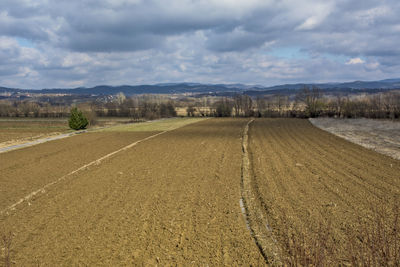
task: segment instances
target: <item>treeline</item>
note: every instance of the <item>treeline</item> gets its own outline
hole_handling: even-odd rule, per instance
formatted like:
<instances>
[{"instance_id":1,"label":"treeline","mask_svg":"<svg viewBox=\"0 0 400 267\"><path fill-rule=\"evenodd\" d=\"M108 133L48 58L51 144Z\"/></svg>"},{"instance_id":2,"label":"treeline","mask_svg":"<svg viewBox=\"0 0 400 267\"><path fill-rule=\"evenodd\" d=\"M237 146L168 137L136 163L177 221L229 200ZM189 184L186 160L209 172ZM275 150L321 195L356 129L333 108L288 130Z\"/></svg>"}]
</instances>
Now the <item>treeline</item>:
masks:
<instances>
[{"instance_id":1,"label":"treeline","mask_svg":"<svg viewBox=\"0 0 400 267\"><path fill-rule=\"evenodd\" d=\"M48 102L38 102L25 100L23 101L0 101L0 117L27 117L44 118L48 117L55 118L69 117L71 108L72 106L76 106L84 112L85 116L94 121L96 117L128 117L134 120L146 119L150 120L160 118L173 117L178 116L175 107L175 102L167 98L159 96L143 96L127 98L121 92L113 100L108 102L94 101L69 105L52 104Z\"/></svg>"},{"instance_id":2,"label":"treeline","mask_svg":"<svg viewBox=\"0 0 400 267\"><path fill-rule=\"evenodd\" d=\"M50 118L59 118L68 117L70 112L70 107L65 105L53 105L47 102L36 102L25 100L21 101L0 101L0 117L26 117L45 118L49 117Z\"/></svg>"},{"instance_id":3,"label":"treeline","mask_svg":"<svg viewBox=\"0 0 400 267\"><path fill-rule=\"evenodd\" d=\"M106 103L96 102L92 102L91 108L96 114L96 116L103 117L129 117L134 120L147 119L149 120L161 118L175 117L177 114L175 107L175 102L167 98L155 95L148 95L136 97L127 98L121 93L116 96L115 101L111 101Z\"/></svg>"},{"instance_id":4,"label":"treeline","mask_svg":"<svg viewBox=\"0 0 400 267\"><path fill-rule=\"evenodd\" d=\"M306 88L292 95L270 95L254 98L247 95L236 94L232 97L205 97L201 98L187 97L174 98L160 95L144 95L127 98L121 93L104 101L104 97L88 102L71 104L56 104L49 102L38 102L25 100L12 102L4 100L0 101L0 117L69 117L71 106L76 106L94 121L96 117L128 117L134 120L165 118L177 116L177 108L184 110L180 115L195 116L224 117L294 117L303 118L325 116L343 118L355 118L359 117L400 119L400 91L391 91L375 94L361 94L348 96L334 95L324 95L318 87Z\"/></svg>"},{"instance_id":5,"label":"treeline","mask_svg":"<svg viewBox=\"0 0 400 267\"><path fill-rule=\"evenodd\" d=\"M366 94L349 96L324 96L321 90L316 87L310 88L306 87L293 96L281 95L276 95L260 97L253 99L246 95L236 95L231 98L224 98L214 103L214 108L210 115L220 117L232 116L239 117L295 117L304 118L325 116L323 117L354 118L362 117L369 118L375 118L400 119L400 91L392 91L371 95Z\"/></svg>"}]
</instances>

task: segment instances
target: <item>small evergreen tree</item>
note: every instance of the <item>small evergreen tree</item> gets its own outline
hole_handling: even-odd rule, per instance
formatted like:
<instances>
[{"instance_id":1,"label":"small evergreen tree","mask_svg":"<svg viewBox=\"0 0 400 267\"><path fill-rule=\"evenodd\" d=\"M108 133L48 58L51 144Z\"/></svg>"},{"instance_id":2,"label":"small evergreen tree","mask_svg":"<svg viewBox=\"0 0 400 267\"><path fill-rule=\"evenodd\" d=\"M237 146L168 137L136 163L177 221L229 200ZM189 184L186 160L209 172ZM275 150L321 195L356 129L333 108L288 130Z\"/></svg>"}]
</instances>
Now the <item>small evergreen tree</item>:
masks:
<instances>
[{"instance_id":1,"label":"small evergreen tree","mask_svg":"<svg viewBox=\"0 0 400 267\"><path fill-rule=\"evenodd\" d=\"M79 110L75 107L71 109L71 111L69 121L69 127L75 130L85 129L88 124L88 122L87 118L83 115L82 111Z\"/></svg>"}]
</instances>

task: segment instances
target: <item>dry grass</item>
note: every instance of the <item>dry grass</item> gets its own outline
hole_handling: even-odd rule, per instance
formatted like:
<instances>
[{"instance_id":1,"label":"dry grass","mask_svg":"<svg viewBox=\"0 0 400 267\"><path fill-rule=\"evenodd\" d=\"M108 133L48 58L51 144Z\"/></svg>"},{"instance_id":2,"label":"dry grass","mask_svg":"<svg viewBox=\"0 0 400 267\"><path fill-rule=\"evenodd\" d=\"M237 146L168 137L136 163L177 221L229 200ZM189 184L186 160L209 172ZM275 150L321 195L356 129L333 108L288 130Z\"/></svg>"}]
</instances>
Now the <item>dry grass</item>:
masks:
<instances>
[{"instance_id":1,"label":"dry grass","mask_svg":"<svg viewBox=\"0 0 400 267\"><path fill-rule=\"evenodd\" d=\"M361 119L344 119L322 118L310 119L310 122L317 127L341 137L349 141L392 157L396 159L400 159L400 121L396 120L390 121L391 120Z\"/></svg>"},{"instance_id":2,"label":"dry grass","mask_svg":"<svg viewBox=\"0 0 400 267\"><path fill-rule=\"evenodd\" d=\"M332 228L329 222L322 223L315 234L311 236L307 236L302 233L297 233L288 222L285 226L285 231L283 253L283 262L289 266L325 266L340 265L363 266L400 266L400 230L399 207L396 201L392 206L391 211L382 207L374 209L374 213L373 217L368 219L360 217L358 225L346 228L347 239L346 241L347 245L346 254L342 254L338 249L339 245L333 237Z\"/></svg>"}]
</instances>

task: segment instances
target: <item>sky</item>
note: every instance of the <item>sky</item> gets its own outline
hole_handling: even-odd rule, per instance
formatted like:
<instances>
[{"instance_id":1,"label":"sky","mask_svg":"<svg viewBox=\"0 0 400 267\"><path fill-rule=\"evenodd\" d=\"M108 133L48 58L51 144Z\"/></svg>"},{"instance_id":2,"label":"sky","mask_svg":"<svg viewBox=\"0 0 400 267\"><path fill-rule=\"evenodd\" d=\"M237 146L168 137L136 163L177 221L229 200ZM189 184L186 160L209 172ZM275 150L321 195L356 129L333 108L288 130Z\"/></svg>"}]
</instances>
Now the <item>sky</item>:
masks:
<instances>
[{"instance_id":1,"label":"sky","mask_svg":"<svg viewBox=\"0 0 400 267\"><path fill-rule=\"evenodd\" d=\"M88 87L102 84L113 85L131 85L179 82L222 83L238 83L267 86L287 83L308 82L338 82L360 80L376 80L400 77L400 1L394 0L192 0L0 0L0 86L26 89Z\"/></svg>"}]
</instances>

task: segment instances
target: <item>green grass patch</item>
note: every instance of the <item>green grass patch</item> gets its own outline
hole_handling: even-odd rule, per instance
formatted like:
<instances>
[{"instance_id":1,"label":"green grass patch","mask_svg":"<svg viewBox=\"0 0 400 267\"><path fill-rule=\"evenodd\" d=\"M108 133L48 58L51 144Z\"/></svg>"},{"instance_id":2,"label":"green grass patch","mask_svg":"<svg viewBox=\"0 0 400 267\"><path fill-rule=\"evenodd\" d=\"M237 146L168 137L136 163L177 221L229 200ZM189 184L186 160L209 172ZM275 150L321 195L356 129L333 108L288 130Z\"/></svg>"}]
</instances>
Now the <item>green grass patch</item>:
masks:
<instances>
[{"instance_id":1,"label":"green grass patch","mask_svg":"<svg viewBox=\"0 0 400 267\"><path fill-rule=\"evenodd\" d=\"M99 130L100 131L131 131L135 132L150 131L164 131L176 129L189 124L204 120L204 118L168 118L170 119L165 119L153 121L134 123L127 124L123 125L119 125L112 127Z\"/></svg>"}]
</instances>

